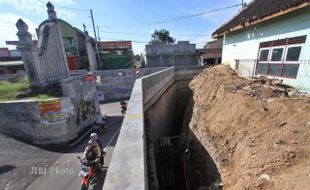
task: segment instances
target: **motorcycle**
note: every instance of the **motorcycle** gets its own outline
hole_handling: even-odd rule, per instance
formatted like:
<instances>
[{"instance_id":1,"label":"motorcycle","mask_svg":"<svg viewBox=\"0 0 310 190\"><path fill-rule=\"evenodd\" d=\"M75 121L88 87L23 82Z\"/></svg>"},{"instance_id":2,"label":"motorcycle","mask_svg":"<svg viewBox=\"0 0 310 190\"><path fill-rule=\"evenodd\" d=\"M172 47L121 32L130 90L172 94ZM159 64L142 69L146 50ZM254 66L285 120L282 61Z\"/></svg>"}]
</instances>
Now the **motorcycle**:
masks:
<instances>
[{"instance_id":1,"label":"motorcycle","mask_svg":"<svg viewBox=\"0 0 310 190\"><path fill-rule=\"evenodd\" d=\"M98 134L102 133L107 127L107 124L106 119L107 121L107 117L106 115L102 116L103 115L97 115L96 122L94 128L95 132Z\"/></svg>"},{"instance_id":2,"label":"motorcycle","mask_svg":"<svg viewBox=\"0 0 310 190\"><path fill-rule=\"evenodd\" d=\"M80 161L82 165L81 166L81 171L79 172L79 176L82 177L81 186L81 190L88 190L91 184L93 183L96 176L95 175L95 165L94 167L95 161L82 160L81 157L77 157Z\"/></svg>"},{"instance_id":3,"label":"motorcycle","mask_svg":"<svg viewBox=\"0 0 310 190\"><path fill-rule=\"evenodd\" d=\"M125 101L121 101L120 103L121 107L121 112L122 114L126 114L127 108L127 103Z\"/></svg>"}]
</instances>

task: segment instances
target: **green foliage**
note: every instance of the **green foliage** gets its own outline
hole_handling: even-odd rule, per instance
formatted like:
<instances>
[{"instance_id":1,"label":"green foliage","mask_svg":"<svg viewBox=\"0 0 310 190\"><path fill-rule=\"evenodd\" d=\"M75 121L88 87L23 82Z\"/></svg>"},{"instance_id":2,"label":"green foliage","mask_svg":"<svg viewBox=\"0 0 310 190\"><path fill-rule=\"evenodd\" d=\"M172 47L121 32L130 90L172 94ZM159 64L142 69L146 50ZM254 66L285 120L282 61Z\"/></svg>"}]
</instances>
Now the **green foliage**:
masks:
<instances>
[{"instance_id":1,"label":"green foliage","mask_svg":"<svg viewBox=\"0 0 310 190\"><path fill-rule=\"evenodd\" d=\"M16 100L15 95L16 97L16 94L20 93L25 90L29 88L29 82L27 77L26 76L20 80L20 82L13 83L5 81L0 81L0 101L3 101ZM36 95L32 98L37 98L41 99L52 98L52 96L45 94L40 94Z\"/></svg>"},{"instance_id":2,"label":"green foliage","mask_svg":"<svg viewBox=\"0 0 310 190\"><path fill-rule=\"evenodd\" d=\"M164 42L168 44L172 44L176 41L175 40L174 38L170 36L170 32L168 30L162 29L160 30L155 30L153 34L152 33L152 38L151 43L154 42Z\"/></svg>"},{"instance_id":3,"label":"green foliage","mask_svg":"<svg viewBox=\"0 0 310 190\"><path fill-rule=\"evenodd\" d=\"M135 54L137 55L134 55L134 60L136 61L140 61L141 58L139 54Z\"/></svg>"},{"instance_id":4,"label":"green foliage","mask_svg":"<svg viewBox=\"0 0 310 190\"><path fill-rule=\"evenodd\" d=\"M29 82L27 77L23 77L20 82L16 83L12 83L5 81L0 81L0 100L14 100L15 95L23 90L27 89L29 86Z\"/></svg>"},{"instance_id":5,"label":"green foliage","mask_svg":"<svg viewBox=\"0 0 310 190\"><path fill-rule=\"evenodd\" d=\"M47 94L39 94L35 96L39 99L43 99L54 98L54 97Z\"/></svg>"}]
</instances>

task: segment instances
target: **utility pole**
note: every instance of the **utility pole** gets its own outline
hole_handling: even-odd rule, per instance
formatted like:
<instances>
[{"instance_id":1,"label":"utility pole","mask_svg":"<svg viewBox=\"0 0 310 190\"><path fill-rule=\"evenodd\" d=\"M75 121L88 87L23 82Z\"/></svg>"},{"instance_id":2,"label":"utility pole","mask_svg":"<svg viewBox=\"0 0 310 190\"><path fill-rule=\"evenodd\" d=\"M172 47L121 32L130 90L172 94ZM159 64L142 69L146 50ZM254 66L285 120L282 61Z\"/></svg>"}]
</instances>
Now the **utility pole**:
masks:
<instances>
[{"instance_id":1,"label":"utility pole","mask_svg":"<svg viewBox=\"0 0 310 190\"><path fill-rule=\"evenodd\" d=\"M100 47L100 40L101 42L99 30L99 26L97 24L97 31L99 44Z\"/></svg>"},{"instance_id":2,"label":"utility pole","mask_svg":"<svg viewBox=\"0 0 310 190\"><path fill-rule=\"evenodd\" d=\"M242 10L244 7L244 0L242 0Z\"/></svg>"},{"instance_id":3,"label":"utility pole","mask_svg":"<svg viewBox=\"0 0 310 190\"><path fill-rule=\"evenodd\" d=\"M95 26L94 22L92 9L90 9L91 16L94 33L95 39L95 44L97 55L98 60L99 64L99 69L101 66L101 62L100 51L98 47L98 43L97 38Z\"/></svg>"}]
</instances>

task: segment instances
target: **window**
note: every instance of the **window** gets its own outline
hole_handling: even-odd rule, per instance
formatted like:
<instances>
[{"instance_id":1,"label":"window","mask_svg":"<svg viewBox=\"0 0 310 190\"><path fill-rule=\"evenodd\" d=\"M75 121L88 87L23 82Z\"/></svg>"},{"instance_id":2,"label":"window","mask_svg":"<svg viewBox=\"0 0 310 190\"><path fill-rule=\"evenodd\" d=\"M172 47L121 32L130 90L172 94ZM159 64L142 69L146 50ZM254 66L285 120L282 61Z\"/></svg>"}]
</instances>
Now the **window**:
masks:
<instances>
[{"instance_id":1,"label":"window","mask_svg":"<svg viewBox=\"0 0 310 190\"><path fill-rule=\"evenodd\" d=\"M260 74L267 74L268 64L259 63L257 67L257 73Z\"/></svg>"},{"instance_id":2,"label":"window","mask_svg":"<svg viewBox=\"0 0 310 190\"><path fill-rule=\"evenodd\" d=\"M275 76L281 76L281 74L282 64L269 64L268 73L268 75Z\"/></svg>"},{"instance_id":3,"label":"window","mask_svg":"<svg viewBox=\"0 0 310 190\"><path fill-rule=\"evenodd\" d=\"M273 48L272 50L271 61L274 62L281 62L282 60L284 49L285 48Z\"/></svg>"},{"instance_id":4,"label":"window","mask_svg":"<svg viewBox=\"0 0 310 190\"><path fill-rule=\"evenodd\" d=\"M299 61L300 54L301 50L301 46L296 46L294 47L289 47L287 48L287 52L285 61Z\"/></svg>"},{"instance_id":5,"label":"window","mask_svg":"<svg viewBox=\"0 0 310 190\"><path fill-rule=\"evenodd\" d=\"M299 67L299 64L284 64L283 67L282 76L290 78L295 78L297 75Z\"/></svg>"},{"instance_id":6,"label":"window","mask_svg":"<svg viewBox=\"0 0 310 190\"><path fill-rule=\"evenodd\" d=\"M272 41L261 42L260 45L257 65L256 68L256 74L275 76L280 77L292 78L296 78L298 73L300 57L302 53L302 47L306 40L307 36L307 35L290 38L280 39Z\"/></svg>"},{"instance_id":7,"label":"window","mask_svg":"<svg viewBox=\"0 0 310 190\"><path fill-rule=\"evenodd\" d=\"M268 61L269 53L269 49L261 49L260 54L259 61L262 62L263 61L264 62Z\"/></svg>"},{"instance_id":8,"label":"window","mask_svg":"<svg viewBox=\"0 0 310 190\"><path fill-rule=\"evenodd\" d=\"M68 37L67 39L68 45L68 47L73 47L73 38Z\"/></svg>"}]
</instances>

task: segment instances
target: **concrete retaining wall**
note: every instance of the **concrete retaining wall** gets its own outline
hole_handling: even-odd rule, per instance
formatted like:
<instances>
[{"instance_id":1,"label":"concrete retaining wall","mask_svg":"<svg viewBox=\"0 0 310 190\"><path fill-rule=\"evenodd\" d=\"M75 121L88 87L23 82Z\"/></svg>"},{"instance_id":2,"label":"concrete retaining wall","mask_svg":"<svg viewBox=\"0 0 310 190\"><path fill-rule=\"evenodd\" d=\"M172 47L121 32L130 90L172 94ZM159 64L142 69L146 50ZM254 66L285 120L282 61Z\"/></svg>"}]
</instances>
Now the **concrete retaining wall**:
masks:
<instances>
[{"instance_id":1,"label":"concrete retaining wall","mask_svg":"<svg viewBox=\"0 0 310 190\"><path fill-rule=\"evenodd\" d=\"M0 103L0 132L12 136L34 142L40 144L53 144L64 143L78 136L79 133L94 123L96 119L96 109L100 108L97 99L95 82L89 82L85 80L86 76L84 75L80 75L82 76L66 79L61 82L62 89L64 97L41 101L37 100L28 100L5 102Z\"/></svg>"},{"instance_id":2,"label":"concrete retaining wall","mask_svg":"<svg viewBox=\"0 0 310 190\"><path fill-rule=\"evenodd\" d=\"M136 79L143 77L162 70L167 69L164 67L157 67L156 68L152 68L130 69L115 70L95 71L94 73L94 77L100 76L102 81L102 85L97 83L97 89L98 91L102 91L104 95L104 100L106 101L118 99L126 99L130 97Z\"/></svg>"},{"instance_id":3,"label":"concrete retaining wall","mask_svg":"<svg viewBox=\"0 0 310 190\"><path fill-rule=\"evenodd\" d=\"M190 66L186 67L178 67L170 68L143 78L136 80L128 106L128 108L112 158L103 189L105 190L124 189L130 190L145 189L149 189L149 186L156 186L156 173L154 159L152 156L152 142L162 136L168 134L171 130L169 119L173 117L173 113L177 107L178 102L176 96L177 93L182 93L188 82L192 77L200 72L205 67L197 66ZM176 80L179 80L178 85L175 85Z\"/></svg>"}]
</instances>

